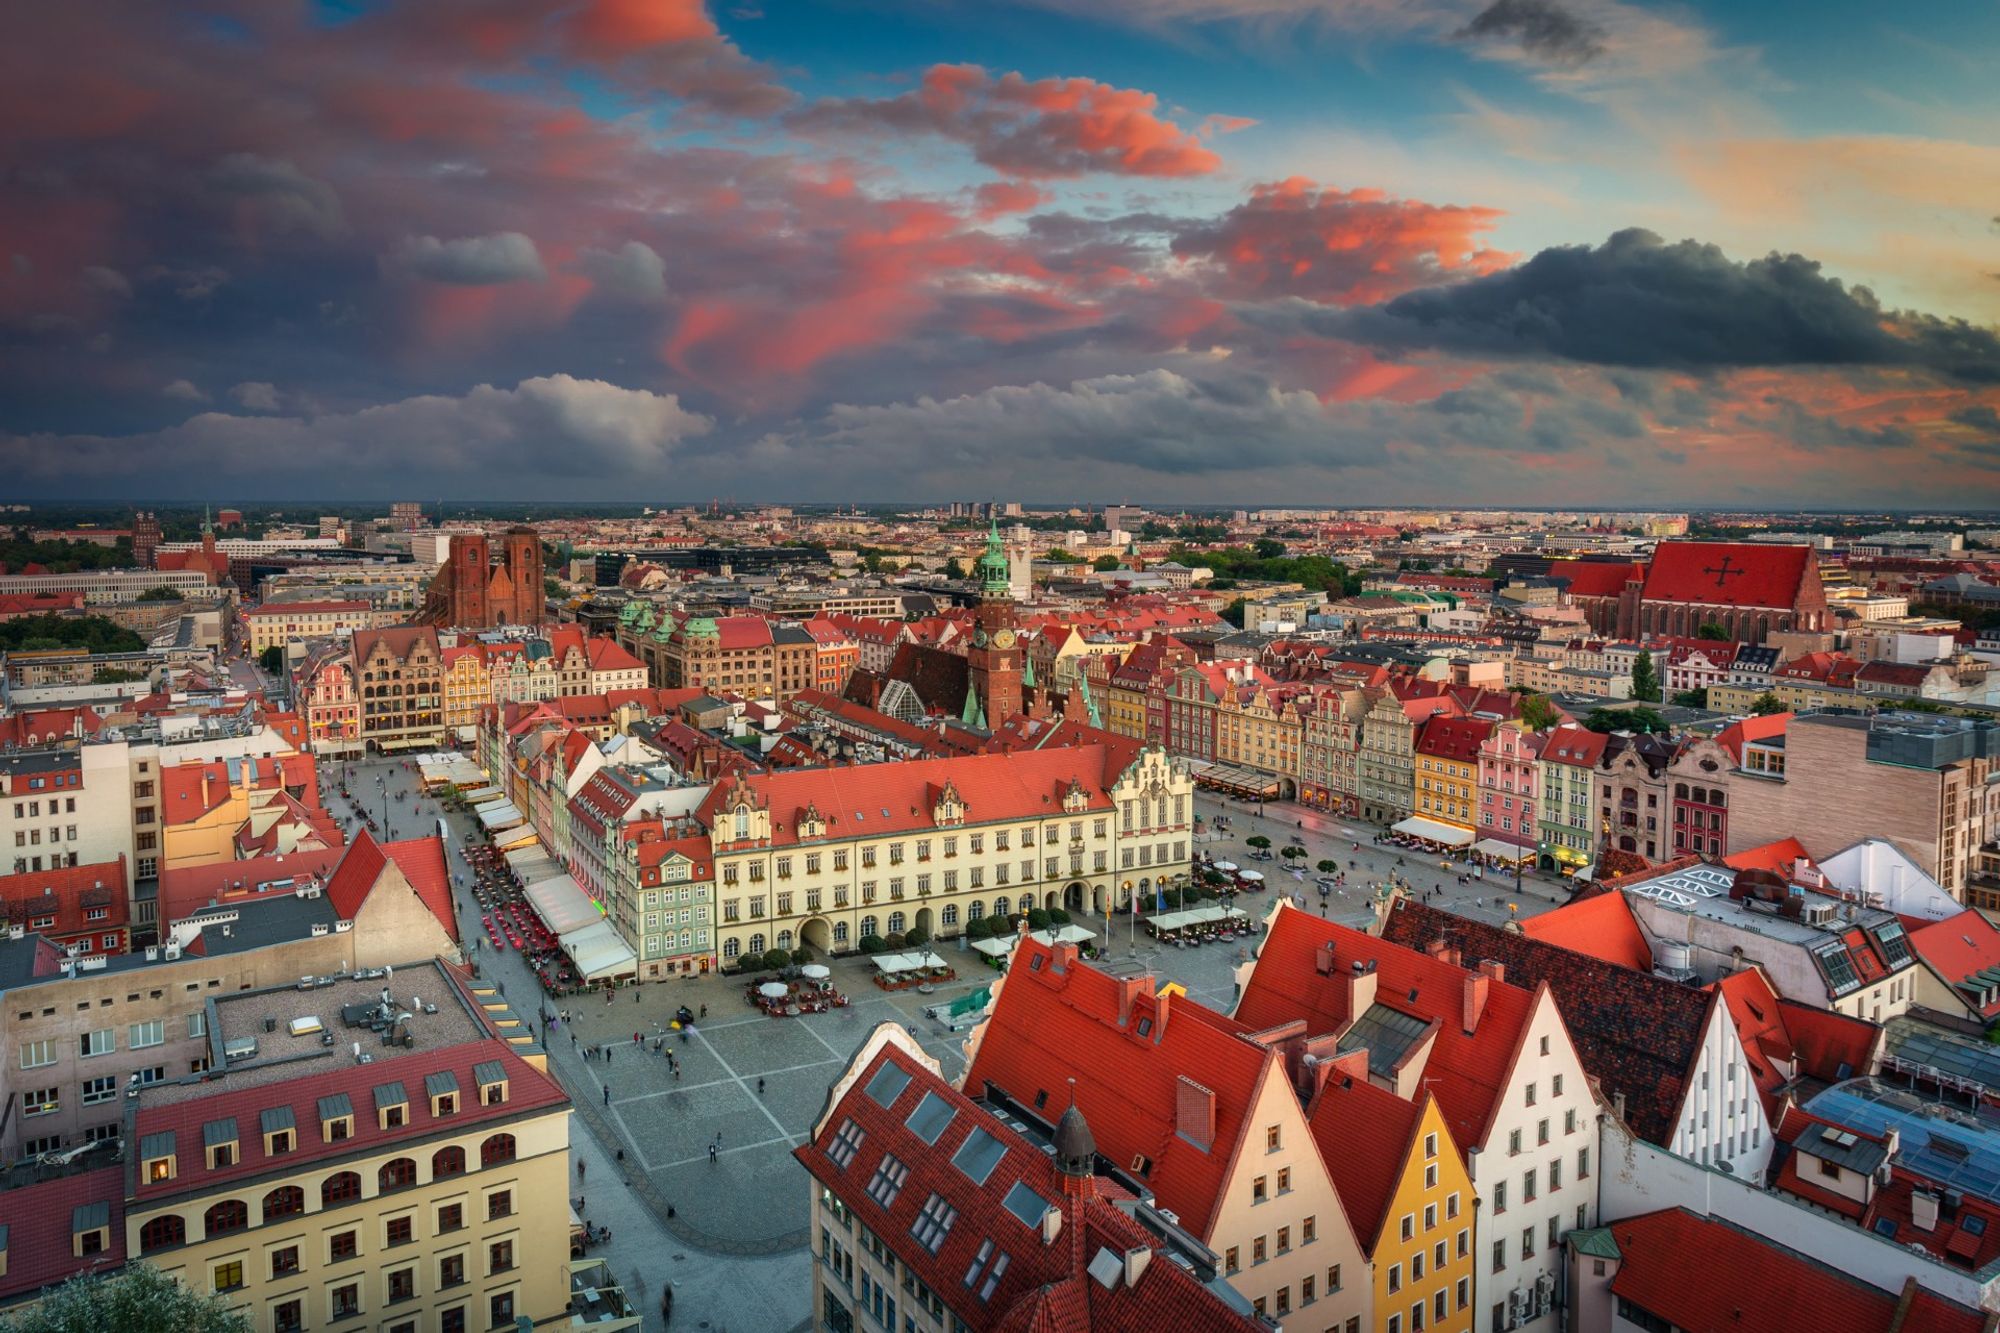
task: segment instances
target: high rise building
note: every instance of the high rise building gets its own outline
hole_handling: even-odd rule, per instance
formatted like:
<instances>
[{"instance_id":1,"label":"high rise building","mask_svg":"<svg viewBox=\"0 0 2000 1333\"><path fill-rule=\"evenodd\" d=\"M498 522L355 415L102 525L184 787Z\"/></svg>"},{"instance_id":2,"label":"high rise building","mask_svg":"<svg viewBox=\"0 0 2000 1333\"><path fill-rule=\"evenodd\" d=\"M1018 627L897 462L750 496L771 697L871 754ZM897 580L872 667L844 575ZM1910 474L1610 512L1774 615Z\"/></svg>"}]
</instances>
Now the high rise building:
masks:
<instances>
[{"instance_id":1,"label":"high rise building","mask_svg":"<svg viewBox=\"0 0 2000 1333\"><path fill-rule=\"evenodd\" d=\"M134 515L132 543L135 564L141 568L152 568L155 563L155 554L162 541L162 529L156 515L150 511L138 511Z\"/></svg>"}]
</instances>

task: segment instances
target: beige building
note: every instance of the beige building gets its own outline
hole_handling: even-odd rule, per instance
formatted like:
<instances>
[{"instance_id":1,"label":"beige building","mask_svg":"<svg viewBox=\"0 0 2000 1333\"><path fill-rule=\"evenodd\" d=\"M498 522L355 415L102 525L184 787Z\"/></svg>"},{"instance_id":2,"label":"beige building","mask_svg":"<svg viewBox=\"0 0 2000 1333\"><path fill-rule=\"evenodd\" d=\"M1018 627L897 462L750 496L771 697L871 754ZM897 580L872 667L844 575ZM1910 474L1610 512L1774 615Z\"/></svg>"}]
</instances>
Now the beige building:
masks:
<instances>
[{"instance_id":1,"label":"beige building","mask_svg":"<svg viewBox=\"0 0 2000 1333\"><path fill-rule=\"evenodd\" d=\"M251 652L259 654L272 647L282 648L295 641L333 637L341 633L373 627L380 619L367 601L345 600L269 604L246 611L244 617L249 629Z\"/></svg>"}]
</instances>

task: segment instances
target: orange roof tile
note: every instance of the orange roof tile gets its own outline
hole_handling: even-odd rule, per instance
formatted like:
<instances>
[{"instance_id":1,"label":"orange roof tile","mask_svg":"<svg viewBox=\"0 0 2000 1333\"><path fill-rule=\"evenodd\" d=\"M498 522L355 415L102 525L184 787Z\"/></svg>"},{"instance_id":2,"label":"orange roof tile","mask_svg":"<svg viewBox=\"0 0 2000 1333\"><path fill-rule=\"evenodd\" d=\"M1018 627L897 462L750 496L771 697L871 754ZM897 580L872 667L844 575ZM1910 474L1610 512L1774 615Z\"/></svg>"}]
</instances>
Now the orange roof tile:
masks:
<instances>
[{"instance_id":1,"label":"orange roof tile","mask_svg":"<svg viewBox=\"0 0 2000 1333\"><path fill-rule=\"evenodd\" d=\"M1520 920L1522 934L1641 972L1651 972L1653 960L1649 946L1623 894L1612 892L1589 897L1543 914Z\"/></svg>"}]
</instances>

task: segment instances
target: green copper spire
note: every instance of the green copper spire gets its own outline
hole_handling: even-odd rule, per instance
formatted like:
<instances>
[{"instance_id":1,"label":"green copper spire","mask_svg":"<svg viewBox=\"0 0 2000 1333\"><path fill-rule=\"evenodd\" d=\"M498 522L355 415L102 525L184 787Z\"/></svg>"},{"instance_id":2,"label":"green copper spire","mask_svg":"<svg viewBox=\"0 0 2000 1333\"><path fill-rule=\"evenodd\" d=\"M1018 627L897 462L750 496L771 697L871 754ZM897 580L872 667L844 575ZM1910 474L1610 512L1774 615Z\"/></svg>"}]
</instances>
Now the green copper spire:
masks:
<instances>
[{"instance_id":1,"label":"green copper spire","mask_svg":"<svg viewBox=\"0 0 2000 1333\"><path fill-rule=\"evenodd\" d=\"M1010 592L1009 562L995 520L991 520L986 550L976 563L975 576L981 581L983 594L989 598L1006 596Z\"/></svg>"}]
</instances>

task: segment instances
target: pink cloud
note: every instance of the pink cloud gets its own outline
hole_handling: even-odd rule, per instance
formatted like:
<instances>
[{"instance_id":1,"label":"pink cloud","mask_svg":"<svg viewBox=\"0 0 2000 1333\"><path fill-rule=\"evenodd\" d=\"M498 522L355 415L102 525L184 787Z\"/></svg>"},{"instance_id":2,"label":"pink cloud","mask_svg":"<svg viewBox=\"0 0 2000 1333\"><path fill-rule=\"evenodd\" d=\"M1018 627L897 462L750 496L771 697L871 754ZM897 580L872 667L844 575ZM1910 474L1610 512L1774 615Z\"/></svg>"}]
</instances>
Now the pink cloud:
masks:
<instances>
[{"instance_id":1,"label":"pink cloud","mask_svg":"<svg viewBox=\"0 0 2000 1333\"><path fill-rule=\"evenodd\" d=\"M1048 200L1048 194L1035 186L1015 181L999 181L983 184L974 192L975 216L986 222L1005 215L1032 210Z\"/></svg>"},{"instance_id":2,"label":"pink cloud","mask_svg":"<svg viewBox=\"0 0 2000 1333\"><path fill-rule=\"evenodd\" d=\"M1213 222L1182 230L1173 241L1174 254L1218 266L1230 291L1244 297L1296 296L1339 305L1377 302L1408 290L1451 278L1478 276L1510 266L1516 256L1484 247L1478 238L1500 218L1498 210L1397 199L1377 190L1341 191L1297 177L1253 188L1250 199Z\"/></svg>"},{"instance_id":3,"label":"pink cloud","mask_svg":"<svg viewBox=\"0 0 2000 1333\"><path fill-rule=\"evenodd\" d=\"M1010 176L1032 179L1075 177L1095 173L1150 177L1194 177L1218 170L1222 160L1195 135L1161 116L1156 95L1081 78L1029 80L1017 72L996 77L978 65L931 66L917 89L893 98L826 100L794 115L792 125L807 132L933 134L968 145L980 162Z\"/></svg>"}]
</instances>

